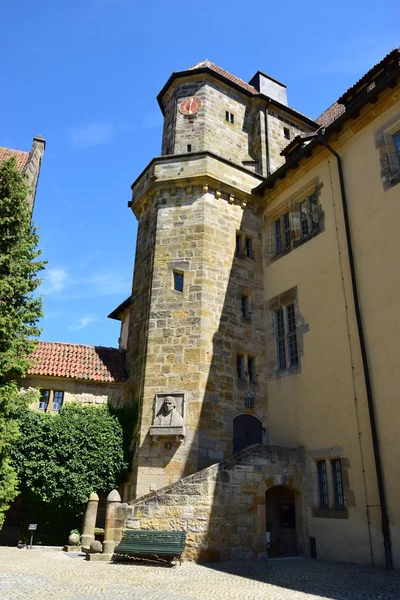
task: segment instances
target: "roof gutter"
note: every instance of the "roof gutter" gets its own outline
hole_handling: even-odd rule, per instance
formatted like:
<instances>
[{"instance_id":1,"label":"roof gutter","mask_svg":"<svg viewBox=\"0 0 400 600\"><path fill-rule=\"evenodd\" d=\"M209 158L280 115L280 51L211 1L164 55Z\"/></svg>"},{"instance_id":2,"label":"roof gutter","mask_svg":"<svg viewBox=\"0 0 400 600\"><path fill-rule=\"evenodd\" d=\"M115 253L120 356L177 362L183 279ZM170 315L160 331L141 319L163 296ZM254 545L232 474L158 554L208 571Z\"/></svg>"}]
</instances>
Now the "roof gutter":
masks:
<instances>
[{"instance_id":1,"label":"roof gutter","mask_svg":"<svg viewBox=\"0 0 400 600\"><path fill-rule=\"evenodd\" d=\"M339 178L342 204L344 219L352 286L353 298L362 360L364 379L366 389L373 448L380 503L383 539L385 555L386 569L393 569L389 518L388 516L383 472L375 414L374 401L370 376L367 352L360 306L357 282L352 245L346 194L341 157L329 144L326 138L325 129L322 128L318 133L321 143L336 157Z\"/></svg>"}]
</instances>

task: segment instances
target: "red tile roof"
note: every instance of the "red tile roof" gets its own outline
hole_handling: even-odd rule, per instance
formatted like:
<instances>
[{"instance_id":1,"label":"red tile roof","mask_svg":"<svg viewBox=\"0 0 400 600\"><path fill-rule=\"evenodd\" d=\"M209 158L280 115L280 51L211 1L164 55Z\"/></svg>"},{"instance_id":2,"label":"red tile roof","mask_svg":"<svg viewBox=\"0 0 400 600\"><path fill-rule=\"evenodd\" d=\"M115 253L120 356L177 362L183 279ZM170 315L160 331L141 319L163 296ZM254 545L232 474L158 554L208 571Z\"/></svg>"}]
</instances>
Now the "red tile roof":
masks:
<instances>
[{"instance_id":1,"label":"red tile roof","mask_svg":"<svg viewBox=\"0 0 400 600\"><path fill-rule=\"evenodd\" d=\"M208 68L236 84L245 89L249 92L255 95L259 94L259 91L253 86L247 83L243 80L235 76L207 59L192 66L187 70L194 70L204 68Z\"/></svg>"},{"instance_id":2,"label":"red tile roof","mask_svg":"<svg viewBox=\"0 0 400 600\"><path fill-rule=\"evenodd\" d=\"M13 156L16 156L18 170L21 172L24 170L28 161L30 153L25 151L15 150L3 147L0 146L0 162L7 160Z\"/></svg>"},{"instance_id":3,"label":"red tile roof","mask_svg":"<svg viewBox=\"0 0 400 600\"><path fill-rule=\"evenodd\" d=\"M125 353L115 348L100 347L67 343L39 341L37 346L31 357L38 362L28 371L29 375L38 375L54 377L60 377L94 381L120 383L125 382L127 378L125 368Z\"/></svg>"},{"instance_id":4,"label":"red tile roof","mask_svg":"<svg viewBox=\"0 0 400 600\"><path fill-rule=\"evenodd\" d=\"M329 125L345 112L345 108L342 104L338 104L338 102L334 102L331 106L320 115L316 120L317 123L324 127L326 127Z\"/></svg>"}]
</instances>

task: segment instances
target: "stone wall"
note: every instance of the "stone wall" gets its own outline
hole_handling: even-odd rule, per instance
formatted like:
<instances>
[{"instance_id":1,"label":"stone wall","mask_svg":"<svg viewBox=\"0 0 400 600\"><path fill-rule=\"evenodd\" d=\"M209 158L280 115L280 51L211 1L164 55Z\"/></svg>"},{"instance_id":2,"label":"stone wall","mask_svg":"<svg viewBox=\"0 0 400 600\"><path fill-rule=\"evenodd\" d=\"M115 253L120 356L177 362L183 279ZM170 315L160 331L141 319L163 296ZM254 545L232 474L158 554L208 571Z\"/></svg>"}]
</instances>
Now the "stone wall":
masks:
<instances>
[{"instance_id":1,"label":"stone wall","mask_svg":"<svg viewBox=\"0 0 400 600\"><path fill-rule=\"evenodd\" d=\"M265 492L275 486L283 486L296 493L296 528L298 553L305 553L307 549L304 542L308 540L306 496L301 493L305 491L304 450L278 447L253 446L226 460L205 469L133 502L126 506L126 518L125 527L129 529L170 530L187 531L187 544L183 559L204 562L251 559L266 551Z\"/></svg>"}]
</instances>

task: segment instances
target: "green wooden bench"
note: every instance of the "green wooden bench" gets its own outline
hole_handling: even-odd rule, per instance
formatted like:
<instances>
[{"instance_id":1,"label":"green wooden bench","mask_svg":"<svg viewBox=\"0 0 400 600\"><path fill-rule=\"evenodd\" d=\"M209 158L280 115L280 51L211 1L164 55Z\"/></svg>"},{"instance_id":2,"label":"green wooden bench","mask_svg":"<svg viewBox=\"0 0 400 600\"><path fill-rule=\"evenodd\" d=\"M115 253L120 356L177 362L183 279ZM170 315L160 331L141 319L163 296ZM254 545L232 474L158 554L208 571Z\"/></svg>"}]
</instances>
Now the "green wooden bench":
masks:
<instances>
[{"instance_id":1,"label":"green wooden bench","mask_svg":"<svg viewBox=\"0 0 400 600\"><path fill-rule=\"evenodd\" d=\"M118 555L151 555L159 558L159 556L167 556L173 559L180 558L185 548L186 540L186 531L164 531L142 530L124 530L123 536L118 546L115 547L114 553Z\"/></svg>"}]
</instances>

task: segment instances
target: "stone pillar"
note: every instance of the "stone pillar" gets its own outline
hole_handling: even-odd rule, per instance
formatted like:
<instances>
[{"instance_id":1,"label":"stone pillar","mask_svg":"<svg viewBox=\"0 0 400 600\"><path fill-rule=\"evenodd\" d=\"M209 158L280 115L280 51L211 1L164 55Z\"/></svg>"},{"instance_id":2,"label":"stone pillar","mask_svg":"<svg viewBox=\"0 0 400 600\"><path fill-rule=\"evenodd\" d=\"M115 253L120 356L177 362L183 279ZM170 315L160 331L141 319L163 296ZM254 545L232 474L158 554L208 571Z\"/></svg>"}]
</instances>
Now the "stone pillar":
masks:
<instances>
[{"instance_id":1,"label":"stone pillar","mask_svg":"<svg viewBox=\"0 0 400 600\"><path fill-rule=\"evenodd\" d=\"M98 508L99 496L94 492L90 495L84 517L83 526L83 531L81 539L81 545L85 548L89 548L92 541L94 541L95 537L94 535Z\"/></svg>"},{"instance_id":2,"label":"stone pillar","mask_svg":"<svg viewBox=\"0 0 400 600\"><path fill-rule=\"evenodd\" d=\"M121 527L118 516L118 509L121 503L121 497L117 490L112 490L107 497L106 504L106 512L105 527L103 547L103 554L107 554L112 555L116 544L120 539Z\"/></svg>"}]
</instances>

